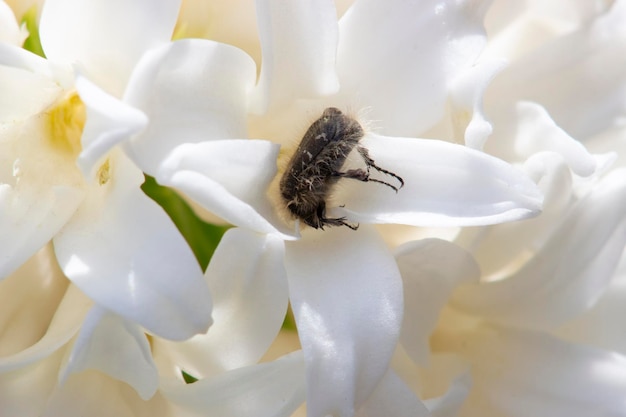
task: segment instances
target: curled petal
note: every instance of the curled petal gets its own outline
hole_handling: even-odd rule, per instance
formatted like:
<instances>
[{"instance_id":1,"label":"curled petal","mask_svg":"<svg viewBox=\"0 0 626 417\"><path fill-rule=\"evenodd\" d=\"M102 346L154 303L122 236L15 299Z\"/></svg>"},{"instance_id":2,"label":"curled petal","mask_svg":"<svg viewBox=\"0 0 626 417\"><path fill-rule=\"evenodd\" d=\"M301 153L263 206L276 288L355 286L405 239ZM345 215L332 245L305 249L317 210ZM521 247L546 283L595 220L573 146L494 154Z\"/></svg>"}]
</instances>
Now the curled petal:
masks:
<instances>
[{"instance_id":1,"label":"curled petal","mask_svg":"<svg viewBox=\"0 0 626 417\"><path fill-rule=\"evenodd\" d=\"M455 138L464 138L465 144L472 148L481 150L485 142L493 130L491 123L487 120L483 107L483 95L490 82L506 65L502 60L496 59L480 62L459 75L454 81L450 87L452 110L452 121L455 128ZM467 121L469 112L471 118Z\"/></svg>"},{"instance_id":2,"label":"curled petal","mask_svg":"<svg viewBox=\"0 0 626 417\"><path fill-rule=\"evenodd\" d=\"M58 371L63 355L63 350L48 355L42 360L23 366L16 370L0 372L0 413L7 416L42 416L47 408L50 394L58 384ZM67 416L64 412L62 415Z\"/></svg>"},{"instance_id":3,"label":"curled petal","mask_svg":"<svg viewBox=\"0 0 626 417\"><path fill-rule=\"evenodd\" d=\"M54 390L48 396L44 412L38 415L45 417L55 417L59 416L70 417L101 417L118 416L122 417L143 416L182 417L172 412L169 404L159 392L148 400L142 399L132 387L127 384L109 377L101 372L88 370L70 376L64 384L56 386Z\"/></svg>"},{"instance_id":4,"label":"curled petal","mask_svg":"<svg viewBox=\"0 0 626 417\"><path fill-rule=\"evenodd\" d=\"M334 3L329 0L306 0L294 2L284 2L276 0L258 0L256 4L260 39L262 48L262 66L259 82L253 97L253 112L264 113L267 109L288 103L295 98L309 98L334 93L339 87L335 71L335 62L338 33L336 13Z\"/></svg>"},{"instance_id":5,"label":"curled petal","mask_svg":"<svg viewBox=\"0 0 626 417\"><path fill-rule=\"evenodd\" d=\"M8 322L0 323L3 329L1 341L0 373L9 372L27 367L31 364L50 356L72 338L79 329L92 302L74 286L68 284L57 264L51 248L47 247L40 251L9 278L0 284L0 300Z\"/></svg>"},{"instance_id":6,"label":"curled petal","mask_svg":"<svg viewBox=\"0 0 626 417\"><path fill-rule=\"evenodd\" d=\"M197 381L192 384L184 384L180 381L164 381L161 386L161 391L167 399L176 404L182 409L194 416L216 416L247 417L251 415L269 415L279 417L290 417L293 412L304 400L304 363L302 352L298 351L282 357L274 361L241 368L220 374L216 376Z\"/></svg>"},{"instance_id":7,"label":"curled petal","mask_svg":"<svg viewBox=\"0 0 626 417\"><path fill-rule=\"evenodd\" d=\"M384 137L368 133L360 142L367 149L377 165L404 178L404 187L395 192L389 187L379 184L344 179L336 197L346 208L337 210L344 211L351 220L375 223L398 223L423 226L464 226L493 224L522 219L537 215L541 209L542 197L538 187L525 174L503 161L478 151L462 146L436 140ZM378 173L372 168L372 177L398 186L398 181L391 176Z\"/></svg>"},{"instance_id":8,"label":"curled petal","mask_svg":"<svg viewBox=\"0 0 626 417\"><path fill-rule=\"evenodd\" d=\"M146 400L153 396L158 386L158 372L151 356L150 345L144 333L139 327L100 307L94 306L85 319L77 338L66 366L61 371L60 379L63 384L70 374L92 369L101 371L116 379L125 382L134 388L142 399Z\"/></svg>"},{"instance_id":9,"label":"curled petal","mask_svg":"<svg viewBox=\"0 0 626 417\"><path fill-rule=\"evenodd\" d=\"M542 333L521 330L485 329L463 344L468 356L473 363L474 385L464 408L471 410L478 415L510 416L519 414L521 409L525 415L563 417L575 416L592 417L603 415L622 415L626 407L626 401L623 394L626 390L626 357L616 353L568 343Z\"/></svg>"},{"instance_id":10,"label":"curled petal","mask_svg":"<svg viewBox=\"0 0 626 417\"><path fill-rule=\"evenodd\" d=\"M0 236L0 278L4 278L10 274L51 239L68 221L79 205L83 196L81 191L74 188L59 186L46 190L24 189L16 190L8 184L0 184L0 228L3 232Z\"/></svg>"},{"instance_id":11,"label":"curled petal","mask_svg":"<svg viewBox=\"0 0 626 417\"><path fill-rule=\"evenodd\" d=\"M609 284L626 242L626 169L612 171L586 198L582 200L567 214L541 250L516 273L499 281L470 285L458 289L453 299L453 305L465 312L481 316L496 322L541 329L554 328L593 306Z\"/></svg>"},{"instance_id":12,"label":"curled petal","mask_svg":"<svg viewBox=\"0 0 626 417\"><path fill-rule=\"evenodd\" d=\"M144 112L151 121L145 132L132 138L129 144L131 158L147 173L154 176L160 164L177 145L220 139L247 138L246 119L249 94L256 80L256 68L251 58L242 51L232 46L205 40L187 39L167 44L147 52L136 66L124 96L124 101Z\"/></svg>"},{"instance_id":13,"label":"curled petal","mask_svg":"<svg viewBox=\"0 0 626 417\"><path fill-rule=\"evenodd\" d=\"M174 356L175 362L187 372L197 377L206 377L224 371L256 363L262 356L276 337L281 327L286 313L288 299L286 274L283 266L284 248L282 240L274 236L255 233L244 229L236 228L226 232L213 256L205 274L214 302L212 313L214 323L206 334L198 335L187 341L175 343L164 341L153 342L167 344L168 354Z\"/></svg>"},{"instance_id":14,"label":"curled petal","mask_svg":"<svg viewBox=\"0 0 626 417\"><path fill-rule=\"evenodd\" d=\"M481 52L486 41L482 21L489 1L447 0L443 1L433 0L416 2L396 0L382 2L375 0L356 1L340 20L340 38L337 57L342 96L357 97L358 103L371 106L371 119L380 121L386 135L407 136L417 136L440 120L444 113L450 85L460 74L472 66Z\"/></svg>"},{"instance_id":15,"label":"curled petal","mask_svg":"<svg viewBox=\"0 0 626 417\"><path fill-rule=\"evenodd\" d=\"M469 249L480 266L484 277L496 274L502 274L502 270L520 261L520 256L524 256L530 250L542 246L552 233L555 225L559 223L571 205L573 196L571 170L561 155L553 152L540 152L531 156L524 165L524 169L533 180L537 182L544 195L544 203L541 215L523 222L514 222L502 224L487 228L464 228L455 239L455 243Z\"/></svg>"},{"instance_id":16,"label":"curled petal","mask_svg":"<svg viewBox=\"0 0 626 417\"><path fill-rule=\"evenodd\" d=\"M40 21L40 35L43 49L50 60L65 63L79 62L90 78L95 81L110 93L120 97L133 67L145 51L171 39L180 3L180 0L141 0L129 2L124 0L97 0L87 3L80 0L45 0Z\"/></svg>"},{"instance_id":17,"label":"curled petal","mask_svg":"<svg viewBox=\"0 0 626 417\"><path fill-rule=\"evenodd\" d=\"M92 180L96 173L97 165L104 163L103 159L115 145L126 140L144 129L148 123L148 119L145 114L114 97L104 91L80 74L76 81L76 88L86 108L87 116L81 140L82 150L78 159L78 164L85 176Z\"/></svg>"},{"instance_id":18,"label":"curled petal","mask_svg":"<svg viewBox=\"0 0 626 417\"><path fill-rule=\"evenodd\" d=\"M614 318L623 317L626 313L626 249L610 285L591 310L560 327L556 333L568 340L599 347L626 355L626 335L622 321Z\"/></svg>"},{"instance_id":19,"label":"curled petal","mask_svg":"<svg viewBox=\"0 0 626 417\"><path fill-rule=\"evenodd\" d=\"M246 227L260 233L275 233L287 239L294 239L291 232L277 229L273 224L281 224L280 220L276 218L275 211L265 193L277 171L276 162L279 146L268 141L256 140L217 140L194 144L187 144L177 147L163 163L157 179L161 184L172 187L182 192L210 212L237 226Z\"/></svg>"},{"instance_id":20,"label":"curled petal","mask_svg":"<svg viewBox=\"0 0 626 417\"><path fill-rule=\"evenodd\" d=\"M439 319L440 313L455 288L462 283L479 281L480 275L480 270L470 254L454 244L443 240L435 239L427 239L419 241L411 242L401 246L396 251L396 257L403 281L405 309L401 335L401 341L408 354L417 363L424 366L428 363L430 348L430 337Z\"/></svg>"},{"instance_id":21,"label":"curled petal","mask_svg":"<svg viewBox=\"0 0 626 417\"><path fill-rule=\"evenodd\" d=\"M402 284L397 265L383 242L370 226L362 225L357 233L344 227L320 232L310 232L299 241L286 243L286 268L289 280L290 297L307 365L307 409L310 416L334 415L340 417L350 416L363 404L386 372L398 338L402 316Z\"/></svg>"},{"instance_id":22,"label":"curled petal","mask_svg":"<svg viewBox=\"0 0 626 417\"><path fill-rule=\"evenodd\" d=\"M589 138L611 126L623 115L626 108L626 76L622 69L626 64L626 31L623 24L626 14L626 3L615 0L607 13L600 14L588 24L581 25L580 29L546 43L516 61L496 78L492 84L493 98L492 105L496 107L521 100L533 101L542 104L558 125L578 140Z\"/></svg>"},{"instance_id":23,"label":"curled petal","mask_svg":"<svg viewBox=\"0 0 626 417\"><path fill-rule=\"evenodd\" d=\"M28 35L25 30L21 30L10 6L3 1L0 4L0 42L6 42L20 47L24 40Z\"/></svg>"},{"instance_id":24,"label":"curled petal","mask_svg":"<svg viewBox=\"0 0 626 417\"><path fill-rule=\"evenodd\" d=\"M200 268L191 250L166 213L139 189L143 176L121 152L110 156L103 168L99 183L92 184L87 197L71 221L54 239L55 251L65 275L98 304L120 315L145 327L148 331L169 339L181 340L206 331L210 324L211 299Z\"/></svg>"},{"instance_id":25,"label":"curled petal","mask_svg":"<svg viewBox=\"0 0 626 417\"><path fill-rule=\"evenodd\" d=\"M467 398L472 386L472 380L470 371L463 373L454 379L450 387L446 393L440 397L430 399L424 402L433 417L454 417L459 415L459 412L464 403Z\"/></svg>"},{"instance_id":26,"label":"curled petal","mask_svg":"<svg viewBox=\"0 0 626 417\"><path fill-rule=\"evenodd\" d=\"M385 375L377 387L362 407L358 411L355 415L357 417L376 417L380 416L391 417L432 417L428 409L402 380L390 369Z\"/></svg>"}]
</instances>

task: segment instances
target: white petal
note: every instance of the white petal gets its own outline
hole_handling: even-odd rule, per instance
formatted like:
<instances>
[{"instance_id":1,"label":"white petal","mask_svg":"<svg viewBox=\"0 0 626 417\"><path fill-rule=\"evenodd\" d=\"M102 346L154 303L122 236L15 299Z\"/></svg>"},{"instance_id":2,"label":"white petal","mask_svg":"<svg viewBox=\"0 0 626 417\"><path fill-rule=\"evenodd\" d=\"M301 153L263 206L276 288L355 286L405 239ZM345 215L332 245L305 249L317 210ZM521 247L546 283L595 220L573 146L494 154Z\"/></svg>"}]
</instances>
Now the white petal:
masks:
<instances>
[{"instance_id":1,"label":"white petal","mask_svg":"<svg viewBox=\"0 0 626 417\"><path fill-rule=\"evenodd\" d=\"M544 107L537 103L520 101L516 103L515 108L505 106L494 111L495 131L488 144L489 151L507 160L520 161L530 157L536 153L550 151L561 155L575 174L586 177L591 175L599 168L594 155L590 154L580 142L573 138L555 123Z\"/></svg>"},{"instance_id":2,"label":"white petal","mask_svg":"<svg viewBox=\"0 0 626 417\"><path fill-rule=\"evenodd\" d=\"M14 189L8 184L0 184L0 229L2 233L0 239L0 277L6 277L49 241L66 223L79 205L82 195L81 191L67 187L57 187L41 192L42 190Z\"/></svg>"},{"instance_id":3,"label":"white petal","mask_svg":"<svg viewBox=\"0 0 626 417\"><path fill-rule=\"evenodd\" d=\"M377 387L362 407L358 411L355 415L357 417L377 417L381 416L390 417L431 417L428 409L410 389L393 371L389 370L385 375Z\"/></svg>"},{"instance_id":4,"label":"white petal","mask_svg":"<svg viewBox=\"0 0 626 417\"><path fill-rule=\"evenodd\" d=\"M567 340L594 346L613 351L626 355L626 335L622 321L617 319L626 315L626 250L622 256L621 261L609 287L591 310L560 327L556 333Z\"/></svg>"},{"instance_id":5,"label":"white petal","mask_svg":"<svg viewBox=\"0 0 626 417\"><path fill-rule=\"evenodd\" d=\"M359 0L345 13L340 22L340 40L338 48L338 71L343 95L355 98L359 104L371 107L371 118L386 127L382 133L397 136L416 136L439 121L444 113L450 83L461 73L471 67L482 50L485 42L482 20L488 1L439 1L433 0L414 2L395 0L382 2L375 0Z\"/></svg>"},{"instance_id":6,"label":"white petal","mask_svg":"<svg viewBox=\"0 0 626 417\"><path fill-rule=\"evenodd\" d=\"M75 286L67 286L67 281L60 270L50 246L40 251L9 278L0 284L0 300L6 319L0 326L3 330L0 340L0 372L6 372L22 368L50 355L70 340L78 330L91 303Z\"/></svg>"},{"instance_id":7,"label":"white petal","mask_svg":"<svg viewBox=\"0 0 626 417\"><path fill-rule=\"evenodd\" d=\"M145 114L108 94L83 76L78 74L76 82L76 88L86 108L87 118L81 139L82 150L77 161L84 175L92 180L96 173L97 165L103 163L103 159L112 148L119 143L128 139L133 135L143 130L149 122Z\"/></svg>"},{"instance_id":8,"label":"white petal","mask_svg":"<svg viewBox=\"0 0 626 417\"><path fill-rule=\"evenodd\" d=\"M499 159L463 146L435 140L386 137L369 134L361 140L362 146L368 149L377 165L403 178L405 185L396 193L389 187L379 184L346 179L341 181L337 195L338 204L344 204L346 209L336 209L340 213L345 212L349 219L359 222L396 223L435 227L482 225L518 220L538 214L541 207L542 197L538 188L525 174ZM397 185L397 180L388 175L377 173L372 169L372 177Z\"/></svg>"},{"instance_id":9,"label":"white petal","mask_svg":"<svg viewBox=\"0 0 626 417\"><path fill-rule=\"evenodd\" d=\"M179 381L163 381L161 391L170 401L179 405L183 410L196 412L198 416L218 416L241 417L256 416L289 417L292 413L304 400L304 363L301 352L294 352L275 361L242 368L220 374L214 377L200 380L190 384L183 384Z\"/></svg>"},{"instance_id":10,"label":"white petal","mask_svg":"<svg viewBox=\"0 0 626 417\"><path fill-rule=\"evenodd\" d=\"M292 2L285 2L277 0L256 0L259 34L262 47L262 67L258 85L253 97L253 112L262 114L269 108L274 108L287 104L295 98L304 98L317 97L334 93L339 87L335 69L335 62L338 33L336 13L333 1L327 0L304 0Z\"/></svg>"},{"instance_id":11,"label":"white petal","mask_svg":"<svg viewBox=\"0 0 626 417\"><path fill-rule=\"evenodd\" d=\"M73 375L62 385L58 386L49 394L44 413L38 415L45 417L56 417L60 416L67 417L109 417L113 416L120 417L155 416L162 417L180 417L173 413L169 404L159 393L147 401L139 397L132 387L122 382L113 379L98 371L84 371Z\"/></svg>"},{"instance_id":12,"label":"white petal","mask_svg":"<svg viewBox=\"0 0 626 417\"><path fill-rule=\"evenodd\" d=\"M584 147L581 143L575 140L559 127L555 123L545 109L536 103L521 102L516 105L516 114L518 138L515 142L516 149L523 155L529 155L541 151L552 151L562 155L574 173L580 176L590 176L596 168L596 162L593 157Z\"/></svg>"},{"instance_id":13,"label":"white petal","mask_svg":"<svg viewBox=\"0 0 626 417\"><path fill-rule=\"evenodd\" d=\"M85 319L74 345L67 364L60 372L60 380L63 384L70 374L90 369L99 370L118 380L125 382L134 388L142 399L146 400L153 396L158 387L158 372L151 356L150 345L144 333L139 327L100 307L94 306Z\"/></svg>"},{"instance_id":14,"label":"white petal","mask_svg":"<svg viewBox=\"0 0 626 417\"><path fill-rule=\"evenodd\" d=\"M614 124L626 111L626 76L622 69L626 64L626 31L623 22L626 17L626 2L616 1L608 13L601 15L589 24L584 25L577 31L549 42L518 60L494 80L491 89L493 93L489 100L494 107L520 100L535 101L544 106L558 125L574 137L582 141Z\"/></svg>"},{"instance_id":15,"label":"white petal","mask_svg":"<svg viewBox=\"0 0 626 417\"><path fill-rule=\"evenodd\" d=\"M56 101L63 90L46 74L47 64L44 59L23 49L0 43L0 89L3 93L0 97L0 122L4 123L3 129L22 121L40 112ZM7 137L4 131L1 136L0 142L4 142ZM1 153L6 155L6 151Z\"/></svg>"},{"instance_id":16,"label":"white petal","mask_svg":"<svg viewBox=\"0 0 626 417\"><path fill-rule=\"evenodd\" d=\"M493 130L491 123L487 120L483 108L483 97L485 90L493 79L506 65L502 60L482 60L462 73L455 79L450 87L450 92L452 108L452 120L455 130L464 129L460 132L456 131L454 137L458 139L463 138L466 145L472 148L481 150L485 142Z\"/></svg>"},{"instance_id":17,"label":"white petal","mask_svg":"<svg viewBox=\"0 0 626 417\"><path fill-rule=\"evenodd\" d=\"M105 184L92 184L87 198L72 220L54 240L57 256L65 274L82 290L99 304L127 319L139 323L149 331L163 337L178 340L188 338L195 334L205 332L210 324L210 296L200 268L192 252L166 213L139 189L144 176L119 152L109 158L108 172L112 175Z\"/></svg>"},{"instance_id":18,"label":"white petal","mask_svg":"<svg viewBox=\"0 0 626 417\"><path fill-rule=\"evenodd\" d=\"M163 185L169 186L181 191L204 208L232 224L248 228L261 233L276 233L287 239L293 239L291 231L279 231L274 225L283 223L276 218L275 211L265 194L268 187L276 173L276 158L280 147L268 141L267 140L217 140L194 144L188 144L177 147L163 163L156 180Z\"/></svg>"},{"instance_id":19,"label":"white petal","mask_svg":"<svg viewBox=\"0 0 626 417\"><path fill-rule=\"evenodd\" d=\"M452 292L458 285L468 282L477 282L480 277L480 271L470 254L454 244L443 240L435 239L425 239L425 240L410 242L396 249L396 257L403 281L405 309L401 335L401 341L407 352L416 363L426 366L428 362L430 350L430 337L439 319L439 314L447 302Z\"/></svg>"},{"instance_id":20,"label":"white petal","mask_svg":"<svg viewBox=\"0 0 626 417\"><path fill-rule=\"evenodd\" d=\"M454 242L470 251L480 266L484 277L488 278L494 275L501 278L504 270L512 266L517 267L522 258L522 262L526 261L528 253L543 245L550 237L556 224L563 220L563 214L571 207L573 196L571 171L561 155L553 152L541 152L531 156L526 162L524 168L530 178L537 182L544 195L544 202L541 215L522 222L513 222L485 228L464 228Z\"/></svg>"},{"instance_id":21,"label":"white petal","mask_svg":"<svg viewBox=\"0 0 626 417\"><path fill-rule=\"evenodd\" d=\"M548 242L521 270L509 277L499 281L466 286L458 290L453 299L454 305L466 312L478 315L497 322L542 329L553 328L572 318L591 307L607 287L626 243L626 170L615 170L600 183L588 197L578 203L563 219Z\"/></svg>"},{"instance_id":22,"label":"white petal","mask_svg":"<svg viewBox=\"0 0 626 417\"><path fill-rule=\"evenodd\" d=\"M63 352L61 351L51 355L44 360L25 366L13 371L0 373L0 411L3 416L18 416L30 417L41 416L46 408L50 394L58 383L57 375Z\"/></svg>"},{"instance_id":23,"label":"white petal","mask_svg":"<svg viewBox=\"0 0 626 417\"><path fill-rule=\"evenodd\" d=\"M470 415L513 416L522 415L560 417L622 416L626 407L626 357L612 352L567 343L545 334L525 331L500 329L496 331L486 331L466 343L467 352L473 361L474 386L465 408L474 412Z\"/></svg>"},{"instance_id":24,"label":"white petal","mask_svg":"<svg viewBox=\"0 0 626 417\"><path fill-rule=\"evenodd\" d=\"M188 39L175 42L155 49L144 55L133 73L124 97L125 101L143 111L150 119L150 124L144 133L134 138L130 144L131 156L144 171L154 176L160 163L176 145L219 139L247 138L246 123L248 95L256 80L256 70L254 62L242 51L231 46L209 41Z\"/></svg>"},{"instance_id":25,"label":"white petal","mask_svg":"<svg viewBox=\"0 0 626 417\"><path fill-rule=\"evenodd\" d=\"M183 370L196 377L204 377L228 370L256 363L263 355L276 337L282 325L286 313L288 300L287 281L283 265L284 249L282 240L271 235L259 234L242 229L232 229L226 232L213 256L205 274L214 302L212 313L214 323L205 335L197 335L188 341L177 343L165 342L170 355L174 355L174 360Z\"/></svg>"},{"instance_id":26,"label":"white petal","mask_svg":"<svg viewBox=\"0 0 626 417\"><path fill-rule=\"evenodd\" d=\"M25 38L24 33L21 31L15 16L11 8L4 1L0 1L0 42L6 42L20 47Z\"/></svg>"},{"instance_id":27,"label":"white petal","mask_svg":"<svg viewBox=\"0 0 626 417\"><path fill-rule=\"evenodd\" d=\"M370 226L363 225L356 232L344 227L307 233L299 242L286 242L286 267L289 280L290 297L307 365L307 408L309 416L323 416L330 414L339 417L351 416L354 412L369 396L385 373L397 341L402 315L402 283L396 264L382 240Z\"/></svg>"},{"instance_id":28,"label":"white petal","mask_svg":"<svg viewBox=\"0 0 626 417\"><path fill-rule=\"evenodd\" d=\"M425 401L425 404L433 417L455 417L459 415L459 412L465 401L471 389L472 381L470 372L468 371L455 378L447 392L443 396Z\"/></svg>"},{"instance_id":29,"label":"white petal","mask_svg":"<svg viewBox=\"0 0 626 417\"><path fill-rule=\"evenodd\" d=\"M171 39L180 3L180 0L139 0L130 2L123 0L97 0L86 2L79 0L45 0L40 21L40 35L43 49L49 59L56 62L73 63L78 61L92 79L112 94L120 96L135 64L145 50Z\"/></svg>"}]
</instances>

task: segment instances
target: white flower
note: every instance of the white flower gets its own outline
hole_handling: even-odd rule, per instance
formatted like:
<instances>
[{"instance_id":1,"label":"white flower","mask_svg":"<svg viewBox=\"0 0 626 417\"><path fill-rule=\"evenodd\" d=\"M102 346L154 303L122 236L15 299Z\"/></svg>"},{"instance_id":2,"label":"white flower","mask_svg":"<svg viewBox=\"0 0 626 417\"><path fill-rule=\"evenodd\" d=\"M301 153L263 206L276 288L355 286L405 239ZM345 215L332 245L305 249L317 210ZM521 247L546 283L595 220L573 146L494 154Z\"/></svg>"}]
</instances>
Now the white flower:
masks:
<instances>
[{"instance_id":1,"label":"white flower","mask_svg":"<svg viewBox=\"0 0 626 417\"><path fill-rule=\"evenodd\" d=\"M0 2L0 42L5 42L20 46L27 36L27 31L19 26L14 14L8 4L4 0Z\"/></svg>"},{"instance_id":2,"label":"white flower","mask_svg":"<svg viewBox=\"0 0 626 417\"><path fill-rule=\"evenodd\" d=\"M46 245L15 272L0 283L0 297L4 313L0 318L3 331L0 338L0 414L4 416L72 416L149 415L169 417L205 415L209 411L228 416L243 404L256 412L275 411L280 407L273 399L287 396L300 403L304 396L304 363L301 354L296 353L270 363L238 369L233 373L226 372L195 384L186 384L182 379L180 363L186 363L178 351L168 348L165 341L156 336L147 337L127 320L101 308L94 314L93 302L64 277L58 265L51 245ZM220 306L228 303L228 292L217 292L216 302ZM213 359L228 361L230 352L226 349ZM246 338L247 333L233 328L234 333ZM288 402L284 408L294 408ZM72 363L71 373L66 364ZM81 344L82 348L77 350L73 347Z\"/></svg>"},{"instance_id":3,"label":"white flower","mask_svg":"<svg viewBox=\"0 0 626 417\"><path fill-rule=\"evenodd\" d=\"M394 368L425 398L442 394L447 389L461 386L467 399L455 408L461 416L547 415L552 416L624 415L623 393L626 389L626 357L623 350L623 339L616 330L619 321L607 314L620 296L619 272L614 273L626 246L626 171L622 168L609 169L615 154L591 155L576 139L599 145L594 134L614 139L594 148L603 152L623 150L616 133L624 112L621 95L599 93L623 89L623 76L609 63L615 59L606 50L622 45L623 2L617 1L607 10L580 15L580 28L576 19L552 27L546 43L523 45L534 51L522 59L518 57L529 49L515 50L527 37L496 38L486 51L502 51L515 58L487 90L486 114L493 123L493 133L484 148L510 161L525 162L525 170L539 182L545 196L543 213L537 218L518 223L463 230L454 241L468 252L447 241L427 240L413 242L399 248L397 254L404 281L405 311L401 340L410 360L398 352ZM536 26L527 26L533 11L514 23L500 27L499 36L536 31ZM495 2L494 15L499 9L508 2ZM607 35L616 43L600 41ZM578 3L583 11L590 3ZM605 79L605 66L611 66Z\"/></svg>"},{"instance_id":4,"label":"white flower","mask_svg":"<svg viewBox=\"0 0 626 417\"><path fill-rule=\"evenodd\" d=\"M179 345L190 360L183 368L200 377L208 377L218 369L231 369L256 361L278 331L288 297L294 309L307 367L307 404L309 415L351 415L366 402L387 370L398 335L402 312L402 287L396 263L379 234L367 223L404 223L414 225L485 225L536 215L542 201L535 184L520 171L486 154L442 141L415 138L440 121L456 79L471 68L483 45L484 36L468 36L479 31L483 5L470 2L421 4L358 2L337 22L333 4L302 1L287 4L269 1L256 4L264 62L258 84L254 61L238 48L210 41L181 40L147 52L136 67L119 108L129 105L144 112L151 121L144 132L134 135L124 146L133 160L162 184L176 188L211 212L241 228L228 231L212 264L232 260L247 275L254 270L262 279L257 290L234 295L221 320L216 306L216 323L206 335ZM326 106L348 107L353 104L370 108L368 117L381 122L377 133L368 133L361 142L378 164L404 178L405 186L397 193L379 184L340 180L330 213L361 224L357 232L341 227L318 232L304 229L301 240L293 241L293 225L283 221L267 192L276 173L277 144L249 138L269 139L284 144L300 135L306 122L316 119ZM260 326L262 330L247 344L229 344L228 326L239 328ZM205 349L231 348L232 359L220 363L200 358ZM110 128L102 121L99 131L86 131L86 142L104 144ZM214 285L225 286L225 276L218 276ZM234 311L252 321L253 326L233 315Z\"/></svg>"},{"instance_id":5,"label":"white flower","mask_svg":"<svg viewBox=\"0 0 626 417\"><path fill-rule=\"evenodd\" d=\"M123 122L116 124L105 149L98 148L96 157L89 133L100 120L93 113L107 110L108 103L102 89L121 96L133 66L147 48L168 42L175 24L178 2L71 1L49 0L45 4L40 23L42 43L47 60L8 44L0 44L0 78L3 88L0 106L1 133L0 220L0 277L6 279L50 241L64 275L95 303L86 316L82 316L80 331L68 359L55 369L63 379L83 369L98 369L133 386L142 398L149 398L158 388L157 371L151 357L145 332L175 340L181 340L206 331L210 324L211 298L200 268L192 252L166 213L140 189L144 175L115 144L115 138L142 130L148 120L139 112L127 106L113 115ZM58 356L55 352L62 343L44 343L45 349L37 350L36 344L23 346L23 352L2 358L17 376L27 374L29 364L47 355ZM123 367L128 350L143 357L141 372L133 374ZM119 341L119 356L106 356L103 344L108 340ZM106 326L110 339L98 337ZM67 337L79 329L75 326L68 329ZM28 323L22 323L22 332L28 332ZM20 353L31 358L26 361L20 359ZM91 100L87 109L83 100ZM30 353L38 350L35 360ZM73 68L81 74L75 77Z\"/></svg>"}]
</instances>

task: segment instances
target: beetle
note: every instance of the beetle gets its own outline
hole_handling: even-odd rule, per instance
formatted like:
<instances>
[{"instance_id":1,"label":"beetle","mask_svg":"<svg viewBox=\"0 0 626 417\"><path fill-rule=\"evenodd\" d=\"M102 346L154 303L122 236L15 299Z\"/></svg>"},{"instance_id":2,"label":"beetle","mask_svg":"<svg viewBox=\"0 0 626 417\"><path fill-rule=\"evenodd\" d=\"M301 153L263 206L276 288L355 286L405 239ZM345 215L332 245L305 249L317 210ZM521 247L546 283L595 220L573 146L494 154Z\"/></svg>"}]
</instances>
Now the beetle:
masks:
<instances>
[{"instance_id":1,"label":"beetle","mask_svg":"<svg viewBox=\"0 0 626 417\"><path fill-rule=\"evenodd\" d=\"M316 229L324 229L324 226L346 226L356 231L359 226L346 222L346 217L332 218L326 217L326 202L335 184L342 178L348 178L366 182L374 182L385 185L397 192L404 186L404 180L399 176L376 165L375 161L370 157L367 149L358 143L364 136L364 131L358 121L332 106L324 110L320 118L314 121L304 135L296 151L290 160L280 182L280 193L283 201L293 217ZM366 165L366 169L350 169L342 171L343 166L349 154L355 147ZM400 186L395 186L387 182L369 177L371 168L396 179Z\"/></svg>"}]
</instances>

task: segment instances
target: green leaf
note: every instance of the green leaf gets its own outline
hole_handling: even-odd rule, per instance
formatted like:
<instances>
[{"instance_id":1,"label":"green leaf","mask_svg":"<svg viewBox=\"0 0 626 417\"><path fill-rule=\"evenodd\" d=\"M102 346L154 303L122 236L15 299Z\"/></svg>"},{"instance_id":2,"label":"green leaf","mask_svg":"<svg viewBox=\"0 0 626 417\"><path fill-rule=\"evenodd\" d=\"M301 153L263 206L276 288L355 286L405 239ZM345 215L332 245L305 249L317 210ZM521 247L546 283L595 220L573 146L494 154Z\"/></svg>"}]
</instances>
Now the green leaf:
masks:
<instances>
[{"instance_id":1,"label":"green leaf","mask_svg":"<svg viewBox=\"0 0 626 417\"><path fill-rule=\"evenodd\" d=\"M37 17L38 19L37 7L38 6L34 5L26 11L22 18L22 23L25 24L29 34L28 38L24 41L23 48L40 56L46 58L40 41Z\"/></svg>"},{"instance_id":2,"label":"green leaf","mask_svg":"<svg viewBox=\"0 0 626 417\"><path fill-rule=\"evenodd\" d=\"M187 384L191 384L197 381L198 381L198 379L190 375L184 371L181 371L184 380Z\"/></svg>"},{"instance_id":3,"label":"green leaf","mask_svg":"<svg viewBox=\"0 0 626 417\"><path fill-rule=\"evenodd\" d=\"M223 235L230 227L210 224L203 221L194 213L192 209L174 190L160 185L151 177L146 175L146 180L142 186L142 190L151 198L155 201L166 211L190 246L203 270L205 270L217 246Z\"/></svg>"}]
</instances>

